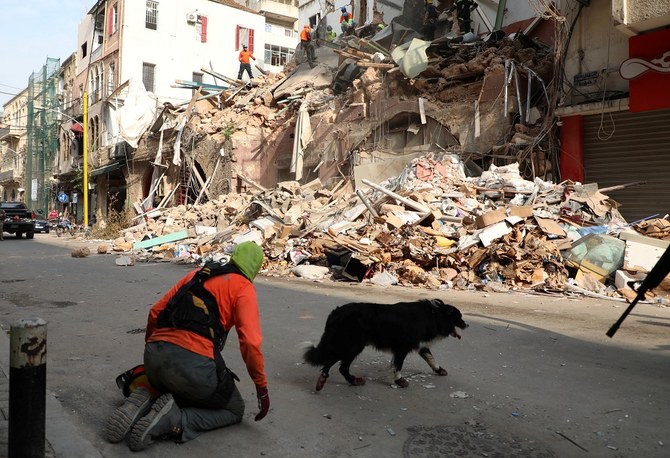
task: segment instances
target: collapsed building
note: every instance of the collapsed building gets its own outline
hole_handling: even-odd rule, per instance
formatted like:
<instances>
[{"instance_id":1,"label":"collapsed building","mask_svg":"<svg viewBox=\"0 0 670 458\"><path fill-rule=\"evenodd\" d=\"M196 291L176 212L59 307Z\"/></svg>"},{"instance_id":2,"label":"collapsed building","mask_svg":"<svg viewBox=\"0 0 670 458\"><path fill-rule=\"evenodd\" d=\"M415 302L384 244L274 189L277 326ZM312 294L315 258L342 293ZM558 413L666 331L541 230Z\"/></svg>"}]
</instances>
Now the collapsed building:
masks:
<instances>
[{"instance_id":1,"label":"collapsed building","mask_svg":"<svg viewBox=\"0 0 670 458\"><path fill-rule=\"evenodd\" d=\"M407 26L393 23L371 38L343 37L336 43L322 43L317 49L317 65L309 66L299 55L283 74L262 75L250 85L227 79L228 87L205 94L199 86L188 106L166 106L139 141L146 156L134 156L135 178L130 180L128 191L134 203L136 224L124 230L110 249L143 258L198 262L224 259L233 244L252 239L264 247L267 256L266 273L282 274L437 288L531 289L554 292L572 291L607 296L634 294L627 283L649 271L667 243L669 222L664 217L628 223L606 193L612 189L568 181L558 182L553 90L556 66L552 45L522 34L493 33L483 37L452 36L426 42ZM662 285L657 294L662 295L669 285Z\"/></svg>"}]
</instances>

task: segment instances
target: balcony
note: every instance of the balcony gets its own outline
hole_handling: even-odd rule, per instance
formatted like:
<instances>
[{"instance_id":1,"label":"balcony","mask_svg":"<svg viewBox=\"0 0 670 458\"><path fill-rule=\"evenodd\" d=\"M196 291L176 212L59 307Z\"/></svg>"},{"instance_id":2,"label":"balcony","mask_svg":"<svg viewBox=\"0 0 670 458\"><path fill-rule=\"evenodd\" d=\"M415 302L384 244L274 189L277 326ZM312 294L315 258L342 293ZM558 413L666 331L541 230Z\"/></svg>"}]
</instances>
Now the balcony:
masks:
<instances>
[{"instance_id":1,"label":"balcony","mask_svg":"<svg viewBox=\"0 0 670 458\"><path fill-rule=\"evenodd\" d=\"M271 0L248 0L248 7L264 14L266 18L274 21L293 22L298 19L298 8L294 0L281 0L277 1Z\"/></svg>"},{"instance_id":2,"label":"balcony","mask_svg":"<svg viewBox=\"0 0 670 458\"><path fill-rule=\"evenodd\" d=\"M612 16L618 29L629 35L637 35L644 32L664 27L670 25L670 0L612 0Z\"/></svg>"},{"instance_id":3,"label":"balcony","mask_svg":"<svg viewBox=\"0 0 670 458\"><path fill-rule=\"evenodd\" d=\"M0 130L0 141L6 140L10 138L11 137L18 138L20 137L19 130L18 128L10 126L5 126L7 127L1 127Z\"/></svg>"},{"instance_id":4,"label":"balcony","mask_svg":"<svg viewBox=\"0 0 670 458\"><path fill-rule=\"evenodd\" d=\"M0 183L8 183L14 180L14 171L12 169L0 172Z\"/></svg>"}]
</instances>

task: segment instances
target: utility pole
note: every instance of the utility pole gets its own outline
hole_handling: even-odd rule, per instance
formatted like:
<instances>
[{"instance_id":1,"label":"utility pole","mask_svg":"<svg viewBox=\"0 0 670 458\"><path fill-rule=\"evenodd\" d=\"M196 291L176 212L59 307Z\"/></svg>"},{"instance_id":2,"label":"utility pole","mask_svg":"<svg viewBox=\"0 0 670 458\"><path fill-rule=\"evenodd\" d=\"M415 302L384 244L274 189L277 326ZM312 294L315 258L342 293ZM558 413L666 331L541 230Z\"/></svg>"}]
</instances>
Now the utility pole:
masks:
<instances>
[{"instance_id":1,"label":"utility pole","mask_svg":"<svg viewBox=\"0 0 670 458\"><path fill-rule=\"evenodd\" d=\"M89 193L88 184L88 95L86 91L83 94L83 196L84 204L83 202L84 219L83 221L84 229L88 229L88 197Z\"/></svg>"}]
</instances>

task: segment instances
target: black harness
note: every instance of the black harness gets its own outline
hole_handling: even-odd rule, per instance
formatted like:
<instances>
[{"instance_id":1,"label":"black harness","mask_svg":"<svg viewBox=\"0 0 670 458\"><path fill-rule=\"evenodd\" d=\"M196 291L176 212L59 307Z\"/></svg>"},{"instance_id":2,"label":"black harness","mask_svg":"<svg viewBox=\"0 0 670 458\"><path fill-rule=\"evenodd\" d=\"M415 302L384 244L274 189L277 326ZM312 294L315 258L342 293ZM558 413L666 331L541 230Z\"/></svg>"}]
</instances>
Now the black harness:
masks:
<instances>
[{"instance_id":1,"label":"black harness","mask_svg":"<svg viewBox=\"0 0 670 458\"><path fill-rule=\"evenodd\" d=\"M224 274L232 273L243 275L235 265L230 263L223 265L216 262L208 262L202 269L197 272L191 280L182 286L170 300L164 310L157 316L156 328L170 328L186 330L192 332L209 339L213 342L215 349L215 355L222 351L226 340L227 334L220 320L219 308L215 298L204 286L205 282L212 277Z\"/></svg>"}]
</instances>

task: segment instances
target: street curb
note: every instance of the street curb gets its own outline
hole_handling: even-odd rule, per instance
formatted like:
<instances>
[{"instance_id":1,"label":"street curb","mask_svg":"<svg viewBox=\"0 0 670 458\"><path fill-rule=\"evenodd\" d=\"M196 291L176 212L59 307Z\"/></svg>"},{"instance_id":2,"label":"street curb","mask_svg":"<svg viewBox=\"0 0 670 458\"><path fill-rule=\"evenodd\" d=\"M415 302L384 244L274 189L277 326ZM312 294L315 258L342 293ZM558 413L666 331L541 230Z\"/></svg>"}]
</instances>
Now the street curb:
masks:
<instances>
[{"instance_id":1,"label":"street curb","mask_svg":"<svg viewBox=\"0 0 670 458\"><path fill-rule=\"evenodd\" d=\"M71 417L65 410L52 392L47 390L46 394L45 431L47 449L51 448L56 458L62 457L103 458L100 453L88 440L83 437L72 421ZM9 378L10 339L8 330L3 329L0 338L0 376ZM0 452L0 456L8 456L6 449L4 453ZM9 391L9 383L4 384ZM47 378L48 376L48 361L47 363ZM7 393L7 400L10 394Z\"/></svg>"}]
</instances>

